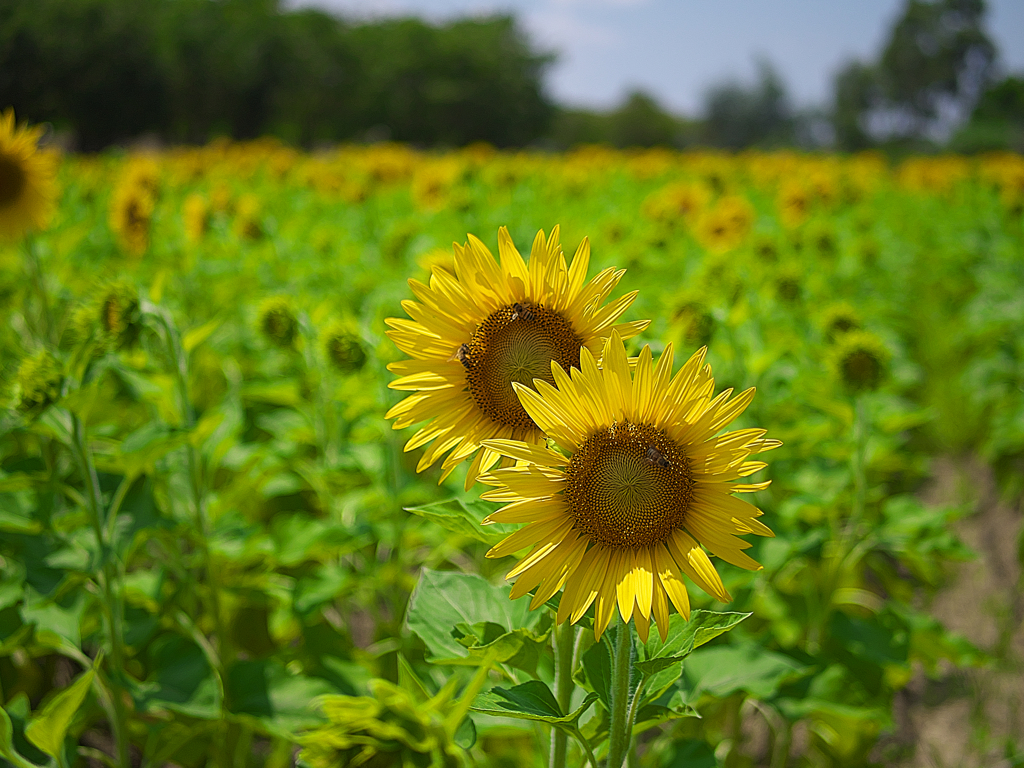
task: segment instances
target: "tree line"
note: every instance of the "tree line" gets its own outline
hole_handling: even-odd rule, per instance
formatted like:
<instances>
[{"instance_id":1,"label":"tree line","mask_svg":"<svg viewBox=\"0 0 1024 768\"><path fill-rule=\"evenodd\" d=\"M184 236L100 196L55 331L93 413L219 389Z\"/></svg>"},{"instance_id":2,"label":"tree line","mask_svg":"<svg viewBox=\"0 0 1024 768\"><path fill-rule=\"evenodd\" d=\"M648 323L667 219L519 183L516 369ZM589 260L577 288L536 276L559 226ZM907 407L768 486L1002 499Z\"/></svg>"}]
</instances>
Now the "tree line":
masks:
<instances>
[{"instance_id":1,"label":"tree line","mask_svg":"<svg viewBox=\"0 0 1024 768\"><path fill-rule=\"evenodd\" d=\"M984 30L985 0L907 0L875 61L849 61L835 76L832 103L817 109L795 109L778 74L768 62L761 62L756 83L725 82L706 91L699 116L687 119L672 114L642 90L628 94L617 108L603 112L558 107L545 93L542 78L555 56L536 49L511 15L430 24L414 18L354 23L317 9L286 7L281 0L4 0L0 5L0 106L13 105L19 116L51 123L75 138L75 148L88 151L150 135L167 142L201 143L219 135L243 139L269 134L306 147L342 141L397 140L425 146L456 146L482 140L500 147L538 145L559 149L587 142L628 146L723 147L831 146L849 152L876 146L917 150L946 146L967 151L1008 147L1024 151L1024 79L999 73L997 49Z\"/></svg>"},{"instance_id":2,"label":"tree line","mask_svg":"<svg viewBox=\"0 0 1024 768\"><path fill-rule=\"evenodd\" d=\"M202 142L220 134L242 139L271 134L302 145L348 140L385 139L433 145L458 145L484 140L501 147L527 144L546 131L554 107L542 92L542 74L552 57L534 50L511 16L500 16L432 25L413 18L355 25L316 9L287 9L277 0L5 0L0 5L0 105L13 105L18 114L74 132L79 149L92 150L150 133L170 142Z\"/></svg>"}]
</instances>

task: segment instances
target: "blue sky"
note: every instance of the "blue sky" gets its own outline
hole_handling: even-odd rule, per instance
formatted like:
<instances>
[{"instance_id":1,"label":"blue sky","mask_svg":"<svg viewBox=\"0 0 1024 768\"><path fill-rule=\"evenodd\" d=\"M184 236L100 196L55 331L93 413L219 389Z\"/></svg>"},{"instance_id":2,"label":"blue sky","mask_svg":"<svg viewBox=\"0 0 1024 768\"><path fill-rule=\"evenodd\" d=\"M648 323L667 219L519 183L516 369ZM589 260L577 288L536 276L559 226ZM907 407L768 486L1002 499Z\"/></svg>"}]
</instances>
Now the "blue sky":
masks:
<instances>
[{"instance_id":1,"label":"blue sky","mask_svg":"<svg viewBox=\"0 0 1024 768\"><path fill-rule=\"evenodd\" d=\"M697 112L706 88L729 79L753 81L758 57L768 58L783 76L794 102L800 106L822 104L829 98L833 74L848 58L874 59L883 44L890 25L903 8L903 0L292 0L292 4L315 5L352 17L368 18L391 15L415 15L436 20L510 10L519 18L536 44L558 54L558 61L547 73L548 92L561 103L599 108L615 105L631 88L641 88L655 95L668 108L683 115ZM988 31L1000 49L1004 70L1024 72L1024 0L988 0Z\"/></svg>"}]
</instances>

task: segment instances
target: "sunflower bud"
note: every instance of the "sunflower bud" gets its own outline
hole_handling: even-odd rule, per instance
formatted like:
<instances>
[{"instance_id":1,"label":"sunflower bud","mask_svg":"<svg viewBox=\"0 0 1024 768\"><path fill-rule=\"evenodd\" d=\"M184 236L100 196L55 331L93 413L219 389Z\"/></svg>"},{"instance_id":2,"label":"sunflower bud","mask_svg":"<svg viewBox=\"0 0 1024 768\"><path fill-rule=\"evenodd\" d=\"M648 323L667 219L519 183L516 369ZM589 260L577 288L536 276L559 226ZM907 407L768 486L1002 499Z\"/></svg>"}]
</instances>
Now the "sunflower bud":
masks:
<instances>
[{"instance_id":1,"label":"sunflower bud","mask_svg":"<svg viewBox=\"0 0 1024 768\"><path fill-rule=\"evenodd\" d=\"M98 318L101 331L113 346L119 348L131 345L138 337L141 327L141 315L138 294L134 286L123 282L113 284L101 294L98 309Z\"/></svg>"},{"instance_id":2,"label":"sunflower bud","mask_svg":"<svg viewBox=\"0 0 1024 768\"><path fill-rule=\"evenodd\" d=\"M383 680L373 680L370 685L372 697L324 696L318 701L329 722L300 736L301 751L298 759L313 768L335 768L352 765L380 768L405 768L409 766L430 766L436 768L459 768L465 764L461 749L452 742L445 728L441 713L434 707L417 703L407 691Z\"/></svg>"},{"instance_id":3,"label":"sunflower bud","mask_svg":"<svg viewBox=\"0 0 1024 768\"><path fill-rule=\"evenodd\" d=\"M37 353L22 360L16 376L18 391L17 409L26 414L38 413L59 399L63 382L63 376L59 362L47 350L41 350Z\"/></svg>"},{"instance_id":4,"label":"sunflower bud","mask_svg":"<svg viewBox=\"0 0 1024 768\"><path fill-rule=\"evenodd\" d=\"M834 350L832 358L832 365L837 376L843 383L846 389L853 393L872 391L878 388L885 377L889 360L889 353L878 337L872 333L861 331L853 331L841 337Z\"/></svg>"},{"instance_id":5,"label":"sunflower bud","mask_svg":"<svg viewBox=\"0 0 1024 768\"><path fill-rule=\"evenodd\" d=\"M334 368L343 373L350 373L360 370L365 363L366 355L359 336L342 323L336 323L328 328L323 337L323 348L326 357Z\"/></svg>"},{"instance_id":6,"label":"sunflower bud","mask_svg":"<svg viewBox=\"0 0 1024 768\"><path fill-rule=\"evenodd\" d=\"M284 348L292 347L298 333L298 321L289 300L283 297L276 297L267 300L262 304L259 314L259 327L264 336L275 345Z\"/></svg>"},{"instance_id":7,"label":"sunflower bud","mask_svg":"<svg viewBox=\"0 0 1024 768\"><path fill-rule=\"evenodd\" d=\"M776 238L771 236L759 236L755 242L753 250L756 255L762 262L770 264L777 262L779 254L779 246Z\"/></svg>"},{"instance_id":8,"label":"sunflower bud","mask_svg":"<svg viewBox=\"0 0 1024 768\"><path fill-rule=\"evenodd\" d=\"M843 335L852 331L860 330L861 326L859 316L852 306L846 303L830 305L824 312L822 318L822 326L828 343L833 344Z\"/></svg>"},{"instance_id":9,"label":"sunflower bud","mask_svg":"<svg viewBox=\"0 0 1024 768\"><path fill-rule=\"evenodd\" d=\"M801 296L802 290L800 275L795 269L790 268L781 270L775 280L775 291L778 298L783 302L792 304L798 302Z\"/></svg>"}]
</instances>

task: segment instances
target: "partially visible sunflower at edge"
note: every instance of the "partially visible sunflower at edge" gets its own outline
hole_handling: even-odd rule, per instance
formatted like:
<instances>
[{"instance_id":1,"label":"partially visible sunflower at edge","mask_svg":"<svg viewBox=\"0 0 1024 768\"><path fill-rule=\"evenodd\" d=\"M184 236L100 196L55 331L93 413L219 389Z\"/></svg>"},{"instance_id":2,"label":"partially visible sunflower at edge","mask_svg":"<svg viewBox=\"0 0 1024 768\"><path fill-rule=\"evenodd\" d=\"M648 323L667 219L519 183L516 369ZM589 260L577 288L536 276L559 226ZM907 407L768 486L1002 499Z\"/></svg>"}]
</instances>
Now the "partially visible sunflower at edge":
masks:
<instances>
[{"instance_id":1,"label":"partially visible sunflower at edge","mask_svg":"<svg viewBox=\"0 0 1024 768\"><path fill-rule=\"evenodd\" d=\"M401 376L388 386L413 393L387 412L396 429L427 422L405 445L407 451L429 444L416 470L422 472L448 453L442 464L442 480L461 463L472 458L466 477L467 489L501 458L497 451L480 447L485 439L514 439L530 444L542 443L545 435L521 404L512 385L532 386L537 379L552 383L552 361L567 369L579 367L583 348L597 355L613 330L622 338L631 338L643 330L650 321L617 322L636 297L636 291L604 304L626 271L610 267L585 283L590 254L589 242L584 238L568 267L559 242L558 226L547 239L541 230L534 239L528 265L517 251L506 228L499 229L499 262L479 239L469 234L467 245L454 244L454 275L443 269L433 268L429 286L415 280L408 281L417 300L401 304L412 319L389 318L389 337L411 358L390 364L389 370Z\"/></svg>"},{"instance_id":2,"label":"partially visible sunflower at edge","mask_svg":"<svg viewBox=\"0 0 1024 768\"><path fill-rule=\"evenodd\" d=\"M44 228L52 211L56 190L56 156L53 152L39 149L38 142L43 129L38 126L31 128L24 126L17 128L13 109L0 112L0 238L15 239L31 229Z\"/></svg>"},{"instance_id":3,"label":"partially visible sunflower at edge","mask_svg":"<svg viewBox=\"0 0 1024 768\"><path fill-rule=\"evenodd\" d=\"M732 600L705 549L725 562L753 571L762 567L742 550L752 546L739 535L775 536L759 519L761 510L731 494L762 490L771 482L736 483L767 466L748 457L780 446L780 441L765 438L766 429L744 429L717 434L752 402L753 388L730 399L732 389L715 396L710 366L704 364L705 347L695 353L673 378L671 344L655 365L649 347L644 346L632 376L625 349L616 333L605 344L601 369L589 349L582 350L580 367L569 372L553 364L554 385L537 380L536 390L514 384L524 409L560 450L509 440L485 440L485 448L516 460L518 464L482 475L479 481L496 487L481 498L506 504L483 522L527 524L491 549L487 557L502 557L529 547L533 548L506 576L516 580L511 593L513 600L537 588L530 607L536 610L564 586L556 622L576 622L595 603L595 635L599 640L617 610L626 622L633 618L641 640L647 641L652 616L664 640L669 628L669 602L688 620L690 608L684 577L723 603Z\"/></svg>"}]
</instances>

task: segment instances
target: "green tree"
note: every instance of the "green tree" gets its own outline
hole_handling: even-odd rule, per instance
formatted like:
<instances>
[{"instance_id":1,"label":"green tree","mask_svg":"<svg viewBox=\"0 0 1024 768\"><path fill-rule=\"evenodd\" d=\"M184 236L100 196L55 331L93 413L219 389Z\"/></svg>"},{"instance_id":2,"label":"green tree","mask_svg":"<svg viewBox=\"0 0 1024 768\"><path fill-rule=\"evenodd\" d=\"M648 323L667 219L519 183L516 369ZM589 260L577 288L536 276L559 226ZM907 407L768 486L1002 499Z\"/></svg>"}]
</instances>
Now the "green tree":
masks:
<instances>
[{"instance_id":1,"label":"green tree","mask_svg":"<svg viewBox=\"0 0 1024 768\"><path fill-rule=\"evenodd\" d=\"M1009 76L991 86L982 96L969 121L952 139L951 146L958 151L969 152L1009 149L1020 152L1024 151L1024 76Z\"/></svg>"},{"instance_id":2,"label":"green tree","mask_svg":"<svg viewBox=\"0 0 1024 768\"><path fill-rule=\"evenodd\" d=\"M91 150L150 131L159 130L167 119L167 85L159 59L153 3L128 0L8 0L0 5L0 104L14 106L20 115L75 128L82 149Z\"/></svg>"},{"instance_id":3,"label":"green tree","mask_svg":"<svg viewBox=\"0 0 1024 768\"><path fill-rule=\"evenodd\" d=\"M526 144L546 132L553 107L541 89L541 77L552 56L535 52L512 16L462 20L436 26L412 19L353 25L320 10L287 8L280 0L4 0L0 5L0 106L13 105L21 117L52 121L75 132L81 149L92 150L152 131L172 141L201 142L218 135L244 139L271 133L304 144L364 137L369 130L383 127L392 138L419 143L457 145L480 140L503 146Z\"/></svg>"},{"instance_id":4,"label":"green tree","mask_svg":"<svg viewBox=\"0 0 1024 768\"><path fill-rule=\"evenodd\" d=\"M704 141L713 146L735 149L752 146L774 146L791 143L793 134L794 119L781 78L768 62L760 62L759 67L759 82L752 87L733 82L720 85L707 92L704 101Z\"/></svg>"},{"instance_id":5,"label":"green tree","mask_svg":"<svg viewBox=\"0 0 1024 768\"><path fill-rule=\"evenodd\" d=\"M524 145L546 131L553 109L541 90L540 76L553 57L533 52L519 27L511 16L499 16L487 19L460 20L436 28L414 18L363 25L352 29L351 40L360 65L355 103L366 127L384 127L391 139L418 143L455 145L484 140L499 146Z\"/></svg>"},{"instance_id":6,"label":"green tree","mask_svg":"<svg viewBox=\"0 0 1024 768\"><path fill-rule=\"evenodd\" d=\"M878 74L874 67L853 60L844 66L835 79L835 95L833 113L833 122L836 146L840 149L848 151L859 151L870 147L873 142L865 124L867 111L880 99L880 91L878 83Z\"/></svg>"},{"instance_id":7,"label":"green tree","mask_svg":"<svg viewBox=\"0 0 1024 768\"><path fill-rule=\"evenodd\" d=\"M967 117L992 76L996 53L994 45L983 30L985 0L907 0L902 13L894 25L876 64L852 62L842 69L835 81L834 124L839 147L851 150L864 148L875 138L903 140L931 140L947 134L953 126Z\"/></svg>"},{"instance_id":8,"label":"green tree","mask_svg":"<svg viewBox=\"0 0 1024 768\"><path fill-rule=\"evenodd\" d=\"M659 103L648 94L638 90L630 93L622 105L610 115L610 136L612 143L619 147L638 147L671 146L677 143L680 128L678 120L663 109Z\"/></svg>"},{"instance_id":9,"label":"green tree","mask_svg":"<svg viewBox=\"0 0 1024 768\"><path fill-rule=\"evenodd\" d=\"M903 14L894 27L880 60L879 71L885 96L906 123L905 132L913 136L925 135L943 117L943 109L953 109L954 118L967 115L991 76L996 53L995 47L982 29L985 7L984 0L941 0L937 2L909 0Z\"/></svg>"}]
</instances>

